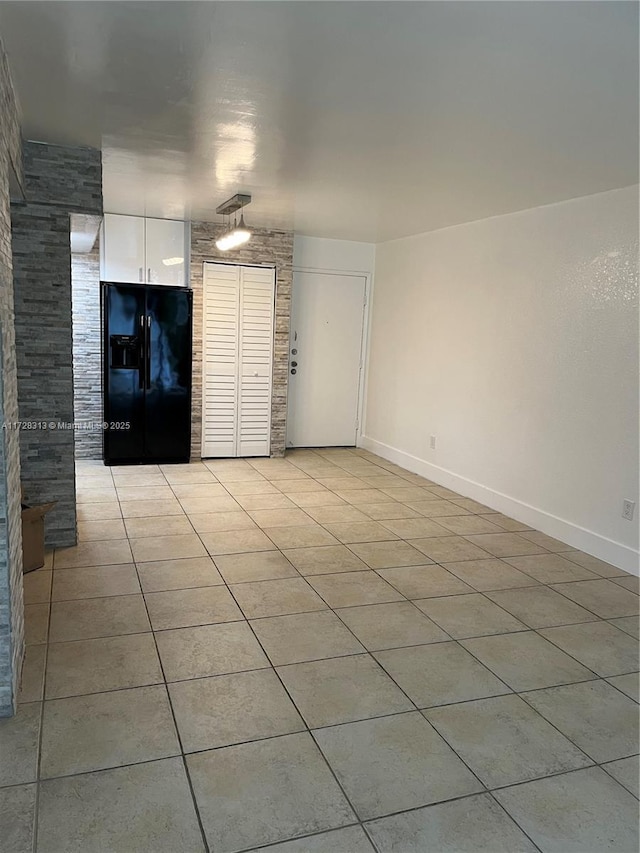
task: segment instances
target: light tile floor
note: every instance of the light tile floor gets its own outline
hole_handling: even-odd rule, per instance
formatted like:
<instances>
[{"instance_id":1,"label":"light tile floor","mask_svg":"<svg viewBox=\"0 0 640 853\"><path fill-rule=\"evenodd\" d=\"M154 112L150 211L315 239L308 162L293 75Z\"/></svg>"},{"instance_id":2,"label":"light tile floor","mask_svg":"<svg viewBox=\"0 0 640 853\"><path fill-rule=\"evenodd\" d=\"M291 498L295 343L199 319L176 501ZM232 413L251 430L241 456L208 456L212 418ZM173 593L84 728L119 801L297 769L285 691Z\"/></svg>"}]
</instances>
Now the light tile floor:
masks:
<instances>
[{"instance_id":1,"label":"light tile floor","mask_svg":"<svg viewBox=\"0 0 640 853\"><path fill-rule=\"evenodd\" d=\"M296 450L280 460L258 459L109 469L93 461L78 463L79 545L50 555L46 567L25 577L27 652L18 716L0 722L0 847L4 853L228 853L266 848L273 853L414 853L445 851L624 853L638 850L638 579L362 450Z\"/></svg>"}]
</instances>

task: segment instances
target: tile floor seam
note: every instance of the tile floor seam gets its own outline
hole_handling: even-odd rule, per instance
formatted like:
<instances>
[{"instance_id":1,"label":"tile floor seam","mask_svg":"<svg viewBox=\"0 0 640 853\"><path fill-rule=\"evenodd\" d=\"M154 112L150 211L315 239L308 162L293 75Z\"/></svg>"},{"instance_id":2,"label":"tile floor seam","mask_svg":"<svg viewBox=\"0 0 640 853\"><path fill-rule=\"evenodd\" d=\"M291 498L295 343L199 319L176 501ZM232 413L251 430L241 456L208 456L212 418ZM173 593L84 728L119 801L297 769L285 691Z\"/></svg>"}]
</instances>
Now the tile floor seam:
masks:
<instances>
[{"instance_id":1,"label":"tile floor seam","mask_svg":"<svg viewBox=\"0 0 640 853\"><path fill-rule=\"evenodd\" d=\"M204 848L205 853L210 853L210 849L195 794L195 792L186 760L181 733L179 729L171 695L168 686L164 665L153 629L153 625L146 600L143 594L143 599L148 621L152 629L152 633L156 655L164 683L164 688L166 695L180 752L182 764ZM135 564L138 577L139 584L141 581L136 562Z\"/></svg>"}]
</instances>

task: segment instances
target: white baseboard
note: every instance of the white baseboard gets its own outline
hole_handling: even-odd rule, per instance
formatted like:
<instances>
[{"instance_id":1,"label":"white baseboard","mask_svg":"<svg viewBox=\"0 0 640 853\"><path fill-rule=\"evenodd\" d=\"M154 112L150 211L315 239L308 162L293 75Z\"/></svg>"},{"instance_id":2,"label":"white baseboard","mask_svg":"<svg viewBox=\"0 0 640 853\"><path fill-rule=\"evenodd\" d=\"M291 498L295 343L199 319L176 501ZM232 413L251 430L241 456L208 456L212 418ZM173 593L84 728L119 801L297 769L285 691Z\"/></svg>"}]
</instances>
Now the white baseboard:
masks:
<instances>
[{"instance_id":1,"label":"white baseboard","mask_svg":"<svg viewBox=\"0 0 640 853\"><path fill-rule=\"evenodd\" d=\"M635 575L640 574L640 553L636 550L515 499L405 452L363 435L358 445L406 469L471 498L574 547Z\"/></svg>"}]
</instances>

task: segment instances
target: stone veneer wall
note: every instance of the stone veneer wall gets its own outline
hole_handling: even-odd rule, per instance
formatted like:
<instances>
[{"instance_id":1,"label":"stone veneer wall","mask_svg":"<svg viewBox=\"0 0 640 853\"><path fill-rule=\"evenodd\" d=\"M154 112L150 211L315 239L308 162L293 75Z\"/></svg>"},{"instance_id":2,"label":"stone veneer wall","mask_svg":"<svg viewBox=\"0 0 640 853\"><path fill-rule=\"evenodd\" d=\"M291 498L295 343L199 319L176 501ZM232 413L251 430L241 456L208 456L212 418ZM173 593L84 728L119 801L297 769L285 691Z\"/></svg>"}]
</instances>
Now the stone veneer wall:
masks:
<instances>
[{"instance_id":1,"label":"stone veneer wall","mask_svg":"<svg viewBox=\"0 0 640 853\"><path fill-rule=\"evenodd\" d=\"M274 264L276 268L276 293L274 350L271 419L271 456L283 456L285 449L288 377L288 355L292 281L293 232L263 229L254 229L250 242L229 253L221 252L215 248L215 241L224 229L219 225L206 222L191 222L191 235L190 281L194 293L192 422L192 458L199 458L201 453L202 409L202 378L203 296L202 291L203 265L204 261L220 261L239 264Z\"/></svg>"},{"instance_id":2,"label":"stone veneer wall","mask_svg":"<svg viewBox=\"0 0 640 853\"><path fill-rule=\"evenodd\" d=\"M24 653L24 621L21 532L19 435L17 431L1 429L0 434L0 716L11 715L16 709L18 688ZM9 176L11 171L22 184L22 155L18 108L3 47L0 42L0 423L18 420L18 398L15 347L13 278L11 235Z\"/></svg>"},{"instance_id":3,"label":"stone veneer wall","mask_svg":"<svg viewBox=\"0 0 640 853\"><path fill-rule=\"evenodd\" d=\"M101 379L102 374L100 304L100 254L97 240L91 253L71 254L72 307L73 315L73 370L74 392L74 415L76 423L87 422L98 424L102 422L102 402ZM102 431L100 427L91 429L80 429L75 432L75 458L102 459Z\"/></svg>"},{"instance_id":4,"label":"stone veneer wall","mask_svg":"<svg viewBox=\"0 0 640 853\"><path fill-rule=\"evenodd\" d=\"M72 212L102 215L101 153L96 149L67 147L28 142L23 147L26 203L12 205L13 245L19 409L21 421L72 424L74 415L73 398L70 216ZM48 546L74 545L76 541L76 521L74 447L73 429L37 429L20 431L22 478L26 500L33 505L57 499L57 506L46 517L45 538Z\"/></svg>"}]
</instances>

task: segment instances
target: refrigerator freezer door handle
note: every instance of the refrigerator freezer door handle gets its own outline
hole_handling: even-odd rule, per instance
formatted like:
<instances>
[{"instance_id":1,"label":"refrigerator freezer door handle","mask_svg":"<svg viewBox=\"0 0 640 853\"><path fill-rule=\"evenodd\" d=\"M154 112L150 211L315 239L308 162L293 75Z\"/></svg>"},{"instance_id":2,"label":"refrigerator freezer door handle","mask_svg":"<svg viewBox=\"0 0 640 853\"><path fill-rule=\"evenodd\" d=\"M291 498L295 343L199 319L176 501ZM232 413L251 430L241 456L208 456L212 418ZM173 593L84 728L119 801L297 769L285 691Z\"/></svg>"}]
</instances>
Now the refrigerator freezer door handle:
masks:
<instances>
[{"instance_id":1,"label":"refrigerator freezer door handle","mask_svg":"<svg viewBox=\"0 0 640 853\"><path fill-rule=\"evenodd\" d=\"M140 315L139 320L139 358L138 356L139 388L142 389L145 387L145 378L146 370L145 366L146 362L145 353L145 334L144 315Z\"/></svg>"},{"instance_id":2,"label":"refrigerator freezer door handle","mask_svg":"<svg viewBox=\"0 0 640 853\"><path fill-rule=\"evenodd\" d=\"M146 388L151 389L151 316L147 314L146 352L146 356L145 360L146 368Z\"/></svg>"}]
</instances>

